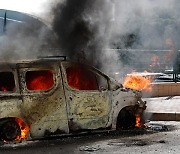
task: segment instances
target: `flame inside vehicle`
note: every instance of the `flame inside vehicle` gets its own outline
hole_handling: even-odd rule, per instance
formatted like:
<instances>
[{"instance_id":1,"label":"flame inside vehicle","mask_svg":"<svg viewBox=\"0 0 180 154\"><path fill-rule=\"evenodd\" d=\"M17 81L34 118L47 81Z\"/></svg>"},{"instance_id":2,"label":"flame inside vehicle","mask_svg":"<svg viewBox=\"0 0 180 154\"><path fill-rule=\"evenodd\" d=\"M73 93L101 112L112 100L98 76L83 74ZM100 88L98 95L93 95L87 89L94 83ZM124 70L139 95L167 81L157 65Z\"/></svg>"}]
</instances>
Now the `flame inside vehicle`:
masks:
<instances>
[{"instance_id":1,"label":"flame inside vehicle","mask_svg":"<svg viewBox=\"0 0 180 154\"><path fill-rule=\"evenodd\" d=\"M15 118L15 120L19 126L20 128L21 133L19 134L21 135L17 136L15 140L18 141L24 139L26 139L28 137L28 133L30 129L30 125L26 125L20 118Z\"/></svg>"},{"instance_id":2,"label":"flame inside vehicle","mask_svg":"<svg viewBox=\"0 0 180 154\"><path fill-rule=\"evenodd\" d=\"M132 73L128 76L125 78L123 85L124 87L129 88L136 90L139 90L152 91L151 78L152 77L144 77L139 74L138 74L134 72Z\"/></svg>"},{"instance_id":3,"label":"flame inside vehicle","mask_svg":"<svg viewBox=\"0 0 180 154\"><path fill-rule=\"evenodd\" d=\"M6 92L9 91L14 91L15 89L15 82L14 77L12 72L0 72L0 91Z\"/></svg>"},{"instance_id":4,"label":"flame inside vehicle","mask_svg":"<svg viewBox=\"0 0 180 154\"><path fill-rule=\"evenodd\" d=\"M52 71L48 70L43 70L39 71L28 71L26 74L26 81L27 89L30 90L47 90L51 88L54 84L53 75Z\"/></svg>"},{"instance_id":5,"label":"flame inside vehicle","mask_svg":"<svg viewBox=\"0 0 180 154\"><path fill-rule=\"evenodd\" d=\"M79 90L98 90L98 85L97 83L96 76L90 71L89 70L82 67L70 67L66 69L67 77L68 84L72 87Z\"/></svg>"}]
</instances>

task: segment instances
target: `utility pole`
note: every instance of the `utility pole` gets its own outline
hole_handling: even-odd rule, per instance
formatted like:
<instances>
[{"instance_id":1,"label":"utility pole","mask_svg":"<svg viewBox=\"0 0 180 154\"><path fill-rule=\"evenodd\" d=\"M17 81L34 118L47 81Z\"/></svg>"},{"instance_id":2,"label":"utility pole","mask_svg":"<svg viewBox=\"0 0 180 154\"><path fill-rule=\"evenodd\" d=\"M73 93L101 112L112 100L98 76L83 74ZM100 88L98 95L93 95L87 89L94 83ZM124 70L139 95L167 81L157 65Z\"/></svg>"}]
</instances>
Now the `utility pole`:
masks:
<instances>
[{"instance_id":1,"label":"utility pole","mask_svg":"<svg viewBox=\"0 0 180 154\"><path fill-rule=\"evenodd\" d=\"M6 12L5 10L4 19L3 31L5 34L6 30L7 20L6 14Z\"/></svg>"},{"instance_id":2,"label":"utility pole","mask_svg":"<svg viewBox=\"0 0 180 154\"><path fill-rule=\"evenodd\" d=\"M179 58L180 54L179 56L179 50L175 50L175 55L173 65L173 81L176 82L178 81L178 73L180 72L179 63Z\"/></svg>"}]
</instances>

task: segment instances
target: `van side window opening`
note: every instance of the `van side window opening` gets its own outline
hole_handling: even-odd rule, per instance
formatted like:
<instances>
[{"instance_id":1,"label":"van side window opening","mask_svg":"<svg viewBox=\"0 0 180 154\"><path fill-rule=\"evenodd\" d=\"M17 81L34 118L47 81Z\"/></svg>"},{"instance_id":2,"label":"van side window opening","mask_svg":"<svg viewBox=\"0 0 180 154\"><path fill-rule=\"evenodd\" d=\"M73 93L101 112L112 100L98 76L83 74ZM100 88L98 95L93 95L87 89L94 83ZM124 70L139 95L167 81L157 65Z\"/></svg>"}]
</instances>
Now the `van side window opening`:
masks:
<instances>
[{"instance_id":1,"label":"van side window opening","mask_svg":"<svg viewBox=\"0 0 180 154\"><path fill-rule=\"evenodd\" d=\"M54 84L53 73L51 70L39 70L35 71L27 71L26 74L26 85L28 90L48 90L53 87Z\"/></svg>"},{"instance_id":2,"label":"van side window opening","mask_svg":"<svg viewBox=\"0 0 180 154\"><path fill-rule=\"evenodd\" d=\"M0 91L6 92L9 91L15 91L15 83L14 76L12 72L0 72Z\"/></svg>"},{"instance_id":3,"label":"van side window opening","mask_svg":"<svg viewBox=\"0 0 180 154\"><path fill-rule=\"evenodd\" d=\"M70 67L66 69L67 79L69 86L71 86L73 88L80 90L98 90L98 86L97 81L95 74L87 69L86 69L82 67Z\"/></svg>"},{"instance_id":4,"label":"van side window opening","mask_svg":"<svg viewBox=\"0 0 180 154\"><path fill-rule=\"evenodd\" d=\"M103 77L99 75L97 75L96 78L97 78L98 86L100 90L104 90L108 88L107 80Z\"/></svg>"}]
</instances>

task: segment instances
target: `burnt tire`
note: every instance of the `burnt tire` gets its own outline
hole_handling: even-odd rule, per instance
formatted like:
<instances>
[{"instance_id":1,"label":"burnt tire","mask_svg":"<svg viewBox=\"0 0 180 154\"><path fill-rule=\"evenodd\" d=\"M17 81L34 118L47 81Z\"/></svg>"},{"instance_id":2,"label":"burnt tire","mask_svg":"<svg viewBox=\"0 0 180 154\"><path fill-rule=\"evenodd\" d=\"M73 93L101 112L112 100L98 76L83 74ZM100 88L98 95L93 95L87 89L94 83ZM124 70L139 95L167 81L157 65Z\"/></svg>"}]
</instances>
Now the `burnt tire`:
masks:
<instances>
[{"instance_id":1,"label":"burnt tire","mask_svg":"<svg viewBox=\"0 0 180 154\"><path fill-rule=\"evenodd\" d=\"M131 129L135 128L136 122L136 117L132 111L130 110L125 109L127 108L123 108L120 112L117 118L116 128L117 130L120 129Z\"/></svg>"},{"instance_id":2,"label":"burnt tire","mask_svg":"<svg viewBox=\"0 0 180 154\"><path fill-rule=\"evenodd\" d=\"M4 140L8 141L12 141L16 139L18 135L19 136L21 134L20 125L19 127L18 123L12 120L13 121L8 121L5 123L3 125L1 129L1 138Z\"/></svg>"}]
</instances>

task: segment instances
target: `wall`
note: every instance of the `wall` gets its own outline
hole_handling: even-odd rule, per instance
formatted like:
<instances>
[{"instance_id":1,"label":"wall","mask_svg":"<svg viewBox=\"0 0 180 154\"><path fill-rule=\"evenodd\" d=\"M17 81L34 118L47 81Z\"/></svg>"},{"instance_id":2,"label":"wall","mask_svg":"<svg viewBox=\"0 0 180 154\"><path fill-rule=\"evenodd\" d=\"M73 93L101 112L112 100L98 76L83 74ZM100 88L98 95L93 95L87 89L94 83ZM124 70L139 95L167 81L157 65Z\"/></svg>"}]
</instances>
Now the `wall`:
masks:
<instances>
[{"instance_id":1,"label":"wall","mask_svg":"<svg viewBox=\"0 0 180 154\"><path fill-rule=\"evenodd\" d=\"M151 94L144 92L143 91L143 96L148 97L157 97L172 96L180 96L180 82L174 83L176 82L161 82L159 83L152 83L153 85L153 89Z\"/></svg>"}]
</instances>

